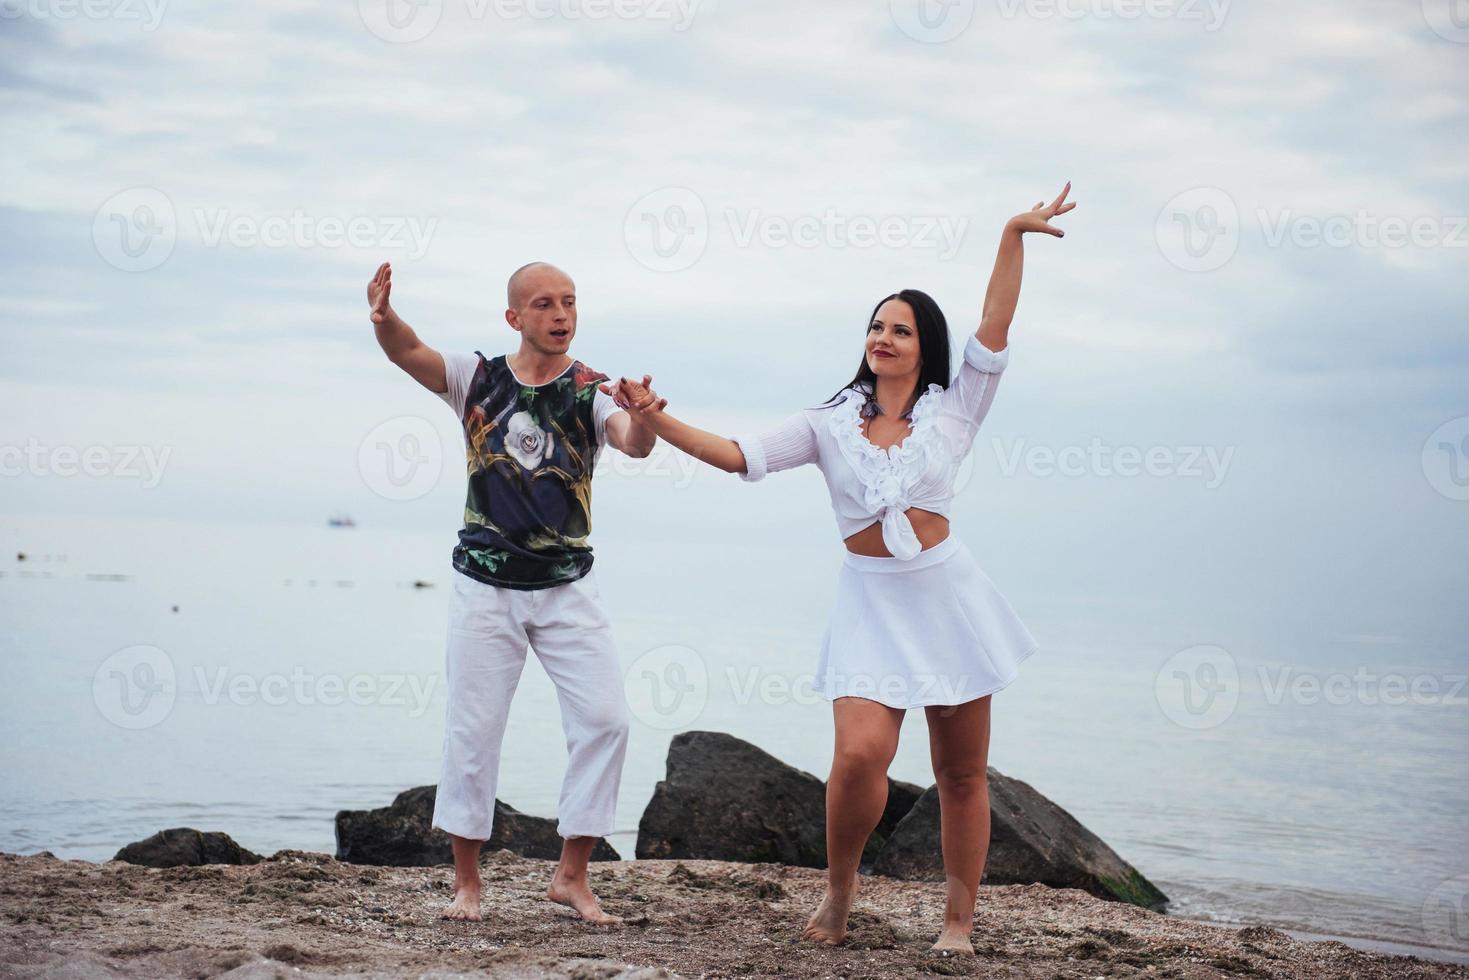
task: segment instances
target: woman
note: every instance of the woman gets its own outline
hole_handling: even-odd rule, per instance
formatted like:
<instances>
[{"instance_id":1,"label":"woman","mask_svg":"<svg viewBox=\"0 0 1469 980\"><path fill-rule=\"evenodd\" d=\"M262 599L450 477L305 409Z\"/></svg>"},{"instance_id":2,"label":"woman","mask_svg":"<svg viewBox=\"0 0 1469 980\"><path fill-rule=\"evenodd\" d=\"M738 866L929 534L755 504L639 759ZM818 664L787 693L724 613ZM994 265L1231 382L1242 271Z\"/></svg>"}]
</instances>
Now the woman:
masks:
<instances>
[{"instance_id":1,"label":"woman","mask_svg":"<svg viewBox=\"0 0 1469 980\"><path fill-rule=\"evenodd\" d=\"M1009 684L1037 643L958 538L950 535L948 518L955 478L993 399L1008 356L1007 336L1021 285L1024 233L1065 234L1049 220L1071 210L1069 181L1055 201L1012 218L1005 227L978 329L966 342L959 371L951 378L946 319L929 295L906 289L879 302L868 325L864 357L853 381L824 405L796 413L769 432L726 439L672 418L645 376L642 384L621 380L617 397L664 440L703 461L751 481L808 462L823 471L846 548L835 607L823 641L815 688L834 704L835 751L827 792L828 893L803 930L807 939L835 945L845 937L863 847L887 804L887 775L906 708L924 707L941 810L941 840L947 887L945 918L934 950L970 953L974 906L988 848L989 808L986 777L991 695Z\"/></svg>"}]
</instances>

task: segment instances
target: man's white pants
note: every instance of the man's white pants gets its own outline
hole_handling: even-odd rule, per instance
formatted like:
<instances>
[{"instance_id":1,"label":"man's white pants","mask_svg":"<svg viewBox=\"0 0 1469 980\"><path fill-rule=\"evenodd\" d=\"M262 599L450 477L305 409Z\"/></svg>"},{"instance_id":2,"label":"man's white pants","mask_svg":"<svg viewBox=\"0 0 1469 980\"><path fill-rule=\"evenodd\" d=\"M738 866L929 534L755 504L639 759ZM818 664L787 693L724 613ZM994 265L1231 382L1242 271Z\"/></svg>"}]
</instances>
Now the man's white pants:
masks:
<instances>
[{"instance_id":1,"label":"man's white pants","mask_svg":"<svg viewBox=\"0 0 1469 980\"><path fill-rule=\"evenodd\" d=\"M502 744L511 703L530 645L556 687L569 757L559 801L557 831L562 838L611 834L628 733L621 671L608 619L602 609L594 571L574 582L538 590L515 590L488 585L456 571L453 576L446 658L448 697L441 777L431 826L466 839L487 840L491 835Z\"/></svg>"}]
</instances>

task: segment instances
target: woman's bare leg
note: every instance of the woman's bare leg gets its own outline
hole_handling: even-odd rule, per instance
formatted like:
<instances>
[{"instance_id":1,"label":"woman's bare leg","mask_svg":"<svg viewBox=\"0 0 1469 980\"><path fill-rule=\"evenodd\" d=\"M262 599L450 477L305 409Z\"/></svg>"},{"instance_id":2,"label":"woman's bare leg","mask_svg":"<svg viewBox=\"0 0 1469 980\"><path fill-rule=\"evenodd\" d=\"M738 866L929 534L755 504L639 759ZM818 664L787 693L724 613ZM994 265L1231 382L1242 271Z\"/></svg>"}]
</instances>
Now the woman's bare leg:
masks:
<instances>
[{"instance_id":1,"label":"woman's bare leg","mask_svg":"<svg viewBox=\"0 0 1469 980\"><path fill-rule=\"evenodd\" d=\"M987 856L990 834L990 813L987 779L991 695L956 706L933 706L926 708L932 761L940 800L942 849L947 889L944 924L934 950L972 953L971 935L976 897Z\"/></svg>"},{"instance_id":2,"label":"woman's bare leg","mask_svg":"<svg viewBox=\"0 0 1469 980\"><path fill-rule=\"evenodd\" d=\"M836 734L834 755L826 796L828 887L826 896L803 932L803 938L829 944L839 944L846 936L848 914L857 889L857 872L867 839L879 822L887 800L887 772L896 751L900 728L905 712L870 700L848 697L832 702Z\"/></svg>"}]
</instances>

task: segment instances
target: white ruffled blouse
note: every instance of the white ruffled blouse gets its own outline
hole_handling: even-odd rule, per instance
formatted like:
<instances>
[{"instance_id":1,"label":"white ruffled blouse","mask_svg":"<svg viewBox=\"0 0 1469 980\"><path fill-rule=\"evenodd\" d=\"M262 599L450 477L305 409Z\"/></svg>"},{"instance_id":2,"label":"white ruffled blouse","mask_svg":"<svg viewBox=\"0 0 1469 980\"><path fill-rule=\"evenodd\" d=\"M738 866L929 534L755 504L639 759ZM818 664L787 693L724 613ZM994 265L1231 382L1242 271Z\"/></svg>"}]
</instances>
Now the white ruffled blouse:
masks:
<instances>
[{"instance_id":1,"label":"white ruffled blouse","mask_svg":"<svg viewBox=\"0 0 1469 980\"><path fill-rule=\"evenodd\" d=\"M1009 346L997 352L988 350L972 334L966 342L960 367L948 388L931 383L912 408L910 433L899 444L884 450L873 445L862 432L861 410L868 392L849 386L831 404L795 413L775 428L759 434L734 437L746 460L745 481L756 481L773 472L815 462L825 477L841 537L845 539L880 520L884 544L895 558L909 560L922 550L906 511L913 507L948 517L958 471L993 400L1000 375L1007 363Z\"/></svg>"}]
</instances>

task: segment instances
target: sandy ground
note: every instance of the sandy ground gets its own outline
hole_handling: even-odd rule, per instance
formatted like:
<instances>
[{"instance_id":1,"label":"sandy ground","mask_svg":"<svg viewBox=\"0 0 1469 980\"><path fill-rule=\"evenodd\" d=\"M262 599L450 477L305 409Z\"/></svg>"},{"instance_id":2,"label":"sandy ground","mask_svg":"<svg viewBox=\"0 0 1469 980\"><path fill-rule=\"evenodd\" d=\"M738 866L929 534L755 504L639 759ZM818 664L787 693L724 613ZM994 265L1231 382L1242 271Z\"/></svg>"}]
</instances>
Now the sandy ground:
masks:
<instances>
[{"instance_id":1,"label":"sandy ground","mask_svg":"<svg viewBox=\"0 0 1469 980\"><path fill-rule=\"evenodd\" d=\"M942 886L864 877L848 941L835 950L803 943L797 933L822 892L821 871L706 861L640 861L593 865L593 884L608 910L628 917L629 925L595 928L543 898L553 865L500 852L486 857L485 922L452 924L436 917L449 898L451 870L374 868L340 864L326 855L284 851L260 865L162 869L0 854L0 977L91 978L220 977L249 980L283 977L562 977L584 980L678 976L902 977L930 975L1034 978L1155 977L1400 978L1469 976L1469 967L1359 952L1338 942L1303 942L1266 927L1226 930L1042 885L983 888L971 958L940 957L928 951L942 912Z\"/></svg>"}]
</instances>

